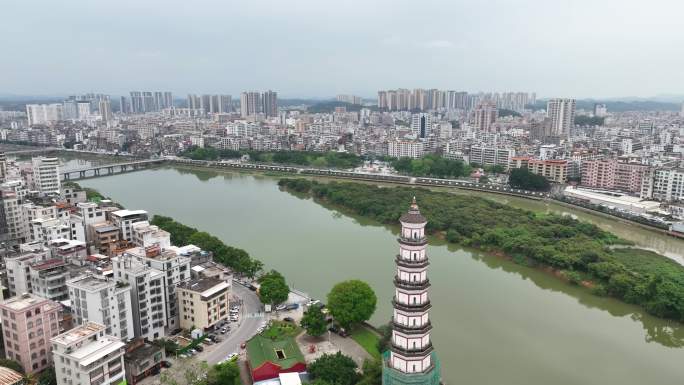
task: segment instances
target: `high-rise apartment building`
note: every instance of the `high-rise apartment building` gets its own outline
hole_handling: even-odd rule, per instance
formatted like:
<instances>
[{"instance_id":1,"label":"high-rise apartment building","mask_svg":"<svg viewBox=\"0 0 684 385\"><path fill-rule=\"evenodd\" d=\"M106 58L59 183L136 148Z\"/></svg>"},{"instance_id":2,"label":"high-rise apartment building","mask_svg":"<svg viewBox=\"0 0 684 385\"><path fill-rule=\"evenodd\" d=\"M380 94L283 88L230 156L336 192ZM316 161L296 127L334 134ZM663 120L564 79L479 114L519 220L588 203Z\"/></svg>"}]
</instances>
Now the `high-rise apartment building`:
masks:
<instances>
[{"instance_id":1,"label":"high-rise apartment building","mask_svg":"<svg viewBox=\"0 0 684 385\"><path fill-rule=\"evenodd\" d=\"M32 159L33 180L36 190L43 194L50 194L54 193L59 194L61 184L59 170L59 159L55 157L36 157Z\"/></svg>"},{"instance_id":2,"label":"high-rise apartment building","mask_svg":"<svg viewBox=\"0 0 684 385\"><path fill-rule=\"evenodd\" d=\"M477 164L481 166L493 166L498 165L503 166L505 170L509 169L512 159L515 155L515 150L510 148L501 148L494 146L478 145L474 145L470 147L469 163L473 164Z\"/></svg>"},{"instance_id":3,"label":"high-rise apartment building","mask_svg":"<svg viewBox=\"0 0 684 385\"><path fill-rule=\"evenodd\" d=\"M547 102L547 115L550 120L550 131L552 136L567 136L574 125L574 121L576 109L576 99L562 99L558 98L556 99L552 99Z\"/></svg>"},{"instance_id":4,"label":"high-rise apartment building","mask_svg":"<svg viewBox=\"0 0 684 385\"><path fill-rule=\"evenodd\" d=\"M150 341L160 338L164 336L167 319L166 314L166 299L164 295L163 284L164 280L162 272L151 267L124 253L124 255L112 258L112 263L115 280L129 284L131 288L130 293L132 308L133 330L135 336Z\"/></svg>"},{"instance_id":5,"label":"high-rise apartment building","mask_svg":"<svg viewBox=\"0 0 684 385\"><path fill-rule=\"evenodd\" d=\"M52 348L49 340L59 334L59 324L61 305L50 300L27 293L23 293L0 303L0 317L2 321L3 338L5 349L5 356L10 359L19 362L27 373L34 373L39 372L52 366Z\"/></svg>"},{"instance_id":6,"label":"high-rise apartment building","mask_svg":"<svg viewBox=\"0 0 684 385\"><path fill-rule=\"evenodd\" d=\"M262 112L268 117L274 117L278 116L277 92L269 90L262 94Z\"/></svg>"},{"instance_id":7,"label":"high-rise apartment building","mask_svg":"<svg viewBox=\"0 0 684 385\"><path fill-rule=\"evenodd\" d=\"M474 126L477 131L484 131L489 132L493 130L493 126L498 116L498 111L497 107L495 103L486 101L479 104L475 109L473 113L473 120Z\"/></svg>"},{"instance_id":8,"label":"high-rise apartment building","mask_svg":"<svg viewBox=\"0 0 684 385\"><path fill-rule=\"evenodd\" d=\"M51 339L57 385L112 385L125 383L124 355L125 351L125 345L119 338L106 334L106 326L93 322L87 322Z\"/></svg>"},{"instance_id":9,"label":"high-rise apartment building","mask_svg":"<svg viewBox=\"0 0 684 385\"><path fill-rule=\"evenodd\" d=\"M4 152L0 152L0 183L2 183L5 181L7 174L7 160L6 156Z\"/></svg>"},{"instance_id":10,"label":"high-rise apartment building","mask_svg":"<svg viewBox=\"0 0 684 385\"><path fill-rule=\"evenodd\" d=\"M261 102L261 93L254 91L250 91L241 93L240 105L241 111L241 116L244 118L255 115L261 112L262 103Z\"/></svg>"},{"instance_id":11,"label":"high-rise apartment building","mask_svg":"<svg viewBox=\"0 0 684 385\"><path fill-rule=\"evenodd\" d=\"M73 316L76 324L82 324L88 321L96 322L105 326L105 333L126 341L134 337L133 318L130 290L130 285L122 285L113 280L92 274L86 274L67 281Z\"/></svg>"},{"instance_id":12,"label":"high-rise apartment building","mask_svg":"<svg viewBox=\"0 0 684 385\"><path fill-rule=\"evenodd\" d=\"M26 104L26 112L29 126L38 125L45 125L64 120L64 105L61 103L55 103L51 104Z\"/></svg>"},{"instance_id":13,"label":"high-rise apartment building","mask_svg":"<svg viewBox=\"0 0 684 385\"><path fill-rule=\"evenodd\" d=\"M432 115L428 113L420 113L411 115L411 128L418 137L423 139L430 135L432 128Z\"/></svg>"}]
</instances>

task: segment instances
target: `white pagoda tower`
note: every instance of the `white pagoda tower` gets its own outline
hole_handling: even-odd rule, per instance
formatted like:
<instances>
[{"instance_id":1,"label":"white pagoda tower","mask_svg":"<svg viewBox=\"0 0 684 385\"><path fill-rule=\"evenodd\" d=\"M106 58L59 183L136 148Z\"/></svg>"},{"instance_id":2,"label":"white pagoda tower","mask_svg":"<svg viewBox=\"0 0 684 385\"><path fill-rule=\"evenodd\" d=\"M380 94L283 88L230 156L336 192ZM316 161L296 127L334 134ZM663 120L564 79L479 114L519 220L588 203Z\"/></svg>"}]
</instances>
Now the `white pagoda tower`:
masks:
<instances>
[{"instance_id":1,"label":"white pagoda tower","mask_svg":"<svg viewBox=\"0 0 684 385\"><path fill-rule=\"evenodd\" d=\"M414 197L408 212L401 216L401 233L399 239L399 254L396 258L395 295L393 301L392 335L391 348L384 356L383 385L423 384L428 385L436 385L440 383L440 367L430 337L432 327L429 316L431 305L428 295L430 284L427 273L429 263L426 252L427 240L425 233L426 219L421 213Z\"/></svg>"}]
</instances>

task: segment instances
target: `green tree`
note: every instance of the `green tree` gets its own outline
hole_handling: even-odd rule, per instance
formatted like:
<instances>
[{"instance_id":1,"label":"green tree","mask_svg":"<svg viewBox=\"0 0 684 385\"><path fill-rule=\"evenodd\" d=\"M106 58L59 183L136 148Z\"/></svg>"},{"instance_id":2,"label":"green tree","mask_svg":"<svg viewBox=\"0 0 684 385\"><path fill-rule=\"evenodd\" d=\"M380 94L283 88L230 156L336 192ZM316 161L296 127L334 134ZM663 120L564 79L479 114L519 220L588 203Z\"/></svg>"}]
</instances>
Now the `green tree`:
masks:
<instances>
[{"instance_id":1,"label":"green tree","mask_svg":"<svg viewBox=\"0 0 684 385\"><path fill-rule=\"evenodd\" d=\"M334 354L325 354L308 366L308 370L313 380L322 380L327 382L332 385L355 385L360 377L356 371L357 367L356 363L349 357L341 354L341 351Z\"/></svg>"},{"instance_id":2,"label":"green tree","mask_svg":"<svg viewBox=\"0 0 684 385\"><path fill-rule=\"evenodd\" d=\"M550 184L546 178L540 175L535 174L531 172L526 168L518 168L512 170L509 177L509 183L511 187L516 188L535 191L548 191L550 188Z\"/></svg>"},{"instance_id":3,"label":"green tree","mask_svg":"<svg viewBox=\"0 0 684 385\"><path fill-rule=\"evenodd\" d=\"M288 298L290 290L283 276L275 270L273 270L259 278L260 287L259 290L259 295L262 303L267 304L276 305L285 302Z\"/></svg>"},{"instance_id":4,"label":"green tree","mask_svg":"<svg viewBox=\"0 0 684 385\"><path fill-rule=\"evenodd\" d=\"M304 313L302 318L300 322L301 327L305 329L309 335L317 337L323 334L327 329L327 325L326 318L322 311L320 307L315 305L309 307Z\"/></svg>"},{"instance_id":5,"label":"green tree","mask_svg":"<svg viewBox=\"0 0 684 385\"><path fill-rule=\"evenodd\" d=\"M55 372L54 367L49 367L51 368L46 369L42 372L40 374L37 379L37 385L57 385L56 373Z\"/></svg>"},{"instance_id":6,"label":"green tree","mask_svg":"<svg viewBox=\"0 0 684 385\"><path fill-rule=\"evenodd\" d=\"M240 375L240 371L235 361L227 361L213 366L210 369L207 376L207 385L241 385Z\"/></svg>"},{"instance_id":7,"label":"green tree","mask_svg":"<svg viewBox=\"0 0 684 385\"><path fill-rule=\"evenodd\" d=\"M333 317L341 326L347 329L354 325L370 319L376 308L377 302L377 298L371 287L365 282L358 280L351 280L337 283L327 296L328 306Z\"/></svg>"},{"instance_id":8,"label":"green tree","mask_svg":"<svg viewBox=\"0 0 684 385\"><path fill-rule=\"evenodd\" d=\"M152 342L153 344L164 349L167 356L171 356L175 355L179 348L179 344L174 341L169 339L161 338L157 339Z\"/></svg>"},{"instance_id":9,"label":"green tree","mask_svg":"<svg viewBox=\"0 0 684 385\"><path fill-rule=\"evenodd\" d=\"M16 371L23 374L24 370L22 366L19 362L9 359L0 358L0 366L6 367Z\"/></svg>"},{"instance_id":10,"label":"green tree","mask_svg":"<svg viewBox=\"0 0 684 385\"><path fill-rule=\"evenodd\" d=\"M363 373L361 378L357 385L382 385L382 361L378 359L374 360L364 360L363 367L362 371Z\"/></svg>"}]
</instances>

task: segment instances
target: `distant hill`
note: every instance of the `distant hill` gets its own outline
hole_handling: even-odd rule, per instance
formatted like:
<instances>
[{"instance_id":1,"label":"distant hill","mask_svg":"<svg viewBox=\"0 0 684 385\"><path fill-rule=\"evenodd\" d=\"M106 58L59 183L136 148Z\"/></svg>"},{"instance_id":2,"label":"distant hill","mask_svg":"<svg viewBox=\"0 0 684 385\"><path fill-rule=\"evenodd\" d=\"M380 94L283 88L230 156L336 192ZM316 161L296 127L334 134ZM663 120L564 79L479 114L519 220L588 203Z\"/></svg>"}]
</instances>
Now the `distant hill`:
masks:
<instances>
[{"instance_id":1,"label":"distant hill","mask_svg":"<svg viewBox=\"0 0 684 385\"><path fill-rule=\"evenodd\" d=\"M307 111L311 113L327 113L334 112L336 107L346 107L347 112L358 111L364 106L333 100L331 101L320 102L309 107Z\"/></svg>"}]
</instances>

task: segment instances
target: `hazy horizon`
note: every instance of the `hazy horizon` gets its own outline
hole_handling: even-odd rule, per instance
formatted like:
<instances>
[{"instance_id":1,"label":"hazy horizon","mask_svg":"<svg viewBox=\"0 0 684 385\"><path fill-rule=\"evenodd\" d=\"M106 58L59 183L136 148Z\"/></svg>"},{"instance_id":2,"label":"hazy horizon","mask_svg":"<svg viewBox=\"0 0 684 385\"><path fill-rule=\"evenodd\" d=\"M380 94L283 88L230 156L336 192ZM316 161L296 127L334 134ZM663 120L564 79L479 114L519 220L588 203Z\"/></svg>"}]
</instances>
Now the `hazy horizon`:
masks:
<instances>
[{"instance_id":1,"label":"hazy horizon","mask_svg":"<svg viewBox=\"0 0 684 385\"><path fill-rule=\"evenodd\" d=\"M373 99L379 89L410 88L431 88L491 92L517 91L536 92L539 98L564 97L607 99L684 94L684 53L677 49L683 39L678 16L684 13L684 4L669 0L654 0L648 6L636 1L581 0L548 2L539 0L461 2L439 1L410 2L394 0L333 2L308 0L285 2L275 0L255 1L209 1L183 2L152 0L141 3L130 0L115 2L26 0L4 2L0 25L7 59L0 62L0 94L55 96L96 92L126 96L130 90L168 90L181 97L188 93L223 93L236 95L245 90L276 90L281 98L328 98L338 94L353 94Z\"/></svg>"}]
</instances>

